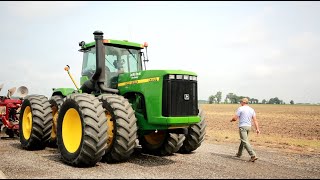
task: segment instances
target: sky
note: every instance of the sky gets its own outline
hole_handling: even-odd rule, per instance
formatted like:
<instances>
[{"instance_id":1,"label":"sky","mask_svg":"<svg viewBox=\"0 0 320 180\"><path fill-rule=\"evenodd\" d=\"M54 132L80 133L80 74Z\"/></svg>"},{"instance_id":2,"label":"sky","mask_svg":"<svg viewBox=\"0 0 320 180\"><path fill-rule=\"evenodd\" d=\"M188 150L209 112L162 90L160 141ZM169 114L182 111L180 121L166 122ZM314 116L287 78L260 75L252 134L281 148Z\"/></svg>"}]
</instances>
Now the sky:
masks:
<instances>
[{"instance_id":1,"label":"sky","mask_svg":"<svg viewBox=\"0 0 320 180\"><path fill-rule=\"evenodd\" d=\"M223 100L228 93L255 98L261 101L276 97L288 104L292 100L296 103L320 103L320 2L314 1L305 2L293 1L165 1L60 1L45 1L41 2L25 1L0 1L0 8L0 84L5 84L0 95L6 95L7 89L14 87L27 86L30 94L43 94L50 98L53 88L74 86L64 67L69 64L72 76L79 85L80 81L82 61L82 53L78 51L80 41L90 42L94 41L93 31L100 30L104 32L104 38L124 40L140 43L148 42L148 58L147 69L161 69L184 70L195 72L198 76L198 100L208 100L209 96L221 91Z\"/></svg>"}]
</instances>

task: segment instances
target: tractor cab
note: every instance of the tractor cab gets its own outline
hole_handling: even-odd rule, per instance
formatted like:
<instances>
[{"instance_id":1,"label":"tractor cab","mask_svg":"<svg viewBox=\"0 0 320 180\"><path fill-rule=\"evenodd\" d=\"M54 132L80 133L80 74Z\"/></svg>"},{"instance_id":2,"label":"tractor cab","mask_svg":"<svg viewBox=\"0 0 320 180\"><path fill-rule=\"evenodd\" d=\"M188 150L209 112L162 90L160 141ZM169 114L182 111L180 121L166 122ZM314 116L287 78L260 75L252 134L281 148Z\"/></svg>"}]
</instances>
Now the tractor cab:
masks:
<instances>
[{"instance_id":1,"label":"tractor cab","mask_svg":"<svg viewBox=\"0 0 320 180\"><path fill-rule=\"evenodd\" d=\"M144 55L142 51L146 44L140 44L126 41L126 40L122 41L116 40L108 40L104 39L103 44L104 48L102 49L105 51L104 64L105 68L100 68L105 70L100 73L105 73L105 84L107 88L117 89L119 75L125 73L129 73L141 71L143 70L142 63L142 58ZM95 42L90 43L86 44L82 41L79 45L82 47L79 51L83 52L83 58L82 69L80 83L82 85L93 76L97 69L97 55L96 51ZM147 61L144 58L143 61Z\"/></svg>"}]
</instances>

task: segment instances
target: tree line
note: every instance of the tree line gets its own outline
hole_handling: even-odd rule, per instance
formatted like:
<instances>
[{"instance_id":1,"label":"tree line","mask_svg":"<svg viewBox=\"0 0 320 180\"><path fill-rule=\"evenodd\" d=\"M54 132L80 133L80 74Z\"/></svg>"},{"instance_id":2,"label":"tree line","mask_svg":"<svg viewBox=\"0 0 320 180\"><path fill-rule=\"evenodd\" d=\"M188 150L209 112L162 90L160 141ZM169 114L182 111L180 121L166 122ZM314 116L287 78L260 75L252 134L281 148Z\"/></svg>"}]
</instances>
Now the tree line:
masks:
<instances>
[{"instance_id":1,"label":"tree line","mask_svg":"<svg viewBox=\"0 0 320 180\"><path fill-rule=\"evenodd\" d=\"M285 102L277 97L271 98L268 100L264 99L261 101L255 98L246 96L239 96L233 93L228 93L225 98L226 99L222 99L222 93L223 92L219 91L214 95L209 96L208 101L209 104L218 104L222 103L227 104L238 104L242 98L248 98L250 104L286 104ZM292 100L291 99L290 104L294 104L294 101Z\"/></svg>"}]
</instances>

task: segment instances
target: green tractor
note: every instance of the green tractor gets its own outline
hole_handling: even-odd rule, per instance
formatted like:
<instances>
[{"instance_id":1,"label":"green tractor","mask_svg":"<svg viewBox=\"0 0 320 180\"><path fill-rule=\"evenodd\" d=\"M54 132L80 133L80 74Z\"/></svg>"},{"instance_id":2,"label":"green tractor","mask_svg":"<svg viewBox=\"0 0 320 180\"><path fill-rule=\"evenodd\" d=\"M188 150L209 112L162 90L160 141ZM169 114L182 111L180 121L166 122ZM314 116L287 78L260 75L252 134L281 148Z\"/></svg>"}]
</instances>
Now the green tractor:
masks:
<instances>
[{"instance_id":1,"label":"green tractor","mask_svg":"<svg viewBox=\"0 0 320 180\"><path fill-rule=\"evenodd\" d=\"M82 70L79 89L69 72L69 65L65 68L77 88L54 88L50 99L42 95L30 95L25 98L21 107L20 126L20 141L23 148L30 150L39 150L49 146L56 146L61 154L64 163L74 166L93 166L100 161L111 163L124 161L128 160L136 148L140 147L143 153L161 156L171 155L175 153L190 153L198 148L204 140L206 124L203 112L198 109L197 84L197 75L193 72L178 70L146 70L145 63L148 59L147 50L147 43L142 44L126 41L103 39L103 32L95 30L94 35L95 41L90 43L79 42L80 50L83 54Z\"/></svg>"}]
</instances>

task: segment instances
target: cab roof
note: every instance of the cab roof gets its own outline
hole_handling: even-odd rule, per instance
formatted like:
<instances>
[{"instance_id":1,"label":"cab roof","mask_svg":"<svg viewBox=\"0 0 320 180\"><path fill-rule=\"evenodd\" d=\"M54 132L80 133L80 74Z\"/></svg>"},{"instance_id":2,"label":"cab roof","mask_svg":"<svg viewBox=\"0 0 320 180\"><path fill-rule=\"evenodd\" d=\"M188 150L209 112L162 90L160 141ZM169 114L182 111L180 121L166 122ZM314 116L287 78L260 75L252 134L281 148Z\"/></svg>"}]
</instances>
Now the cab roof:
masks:
<instances>
[{"instance_id":1,"label":"cab roof","mask_svg":"<svg viewBox=\"0 0 320 180\"><path fill-rule=\"evenodd\" d=\"M103 44L109 44L125 46L133 47L137 48L142 49L145 47L145 44L141 44L133 42L130 42L126 40L119 40L107 39L103 39ZM87 43L83 46L82 47L81 49L87 49L95 46L95 41L93 42Z\"/></svg>"}]
</instances>

